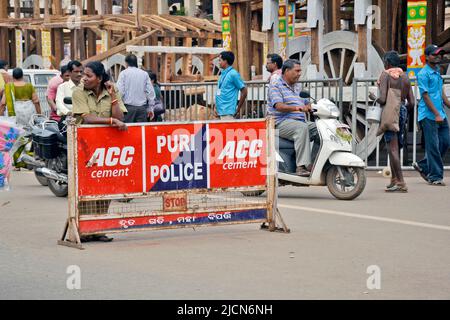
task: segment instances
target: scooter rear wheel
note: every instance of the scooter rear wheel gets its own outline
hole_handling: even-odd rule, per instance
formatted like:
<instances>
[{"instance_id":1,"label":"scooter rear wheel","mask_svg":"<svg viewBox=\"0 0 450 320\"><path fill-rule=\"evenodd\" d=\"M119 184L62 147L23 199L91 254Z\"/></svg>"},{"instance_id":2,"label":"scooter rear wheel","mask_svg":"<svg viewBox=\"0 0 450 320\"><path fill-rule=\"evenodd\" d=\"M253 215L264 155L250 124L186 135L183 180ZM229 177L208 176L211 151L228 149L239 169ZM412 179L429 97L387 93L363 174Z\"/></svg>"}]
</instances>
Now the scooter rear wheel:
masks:
<instances>
[{"instance_id":1,"label":"scooter rear wheel","mask_svg":"<svg viewBox=\"0 0 450 320\"><path fill-rule=\"evenodd\" d=\"M339 171L338 166L331 166L327 172L326 178L327 186L331 194L335 197L340 200L352 200L359 196L363 191L365 187L366 183L366 177L364 168L354 167L340 167L345 177L342 179Z\"/></svg>"}]
</instances>

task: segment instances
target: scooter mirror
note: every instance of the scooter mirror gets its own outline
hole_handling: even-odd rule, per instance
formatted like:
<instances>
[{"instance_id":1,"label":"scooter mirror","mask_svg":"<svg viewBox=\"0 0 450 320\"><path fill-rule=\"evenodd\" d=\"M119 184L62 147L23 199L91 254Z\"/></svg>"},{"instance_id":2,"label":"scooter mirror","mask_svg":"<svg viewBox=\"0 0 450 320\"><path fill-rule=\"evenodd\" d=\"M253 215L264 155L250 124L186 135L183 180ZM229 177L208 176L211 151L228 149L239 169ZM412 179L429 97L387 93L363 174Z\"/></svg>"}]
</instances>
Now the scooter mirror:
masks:
<instances>
[{"instance_id":1,"label":"scooter mirror","mask_svg":"<svg viewBox=\"0 0 450 320\"><path fill-rule=\"evenodd\" d=\"M307 91L301 91L300 93L300 97L306 99L307 99L311 98L310 93Z\"/></svg>"}]
</instances>

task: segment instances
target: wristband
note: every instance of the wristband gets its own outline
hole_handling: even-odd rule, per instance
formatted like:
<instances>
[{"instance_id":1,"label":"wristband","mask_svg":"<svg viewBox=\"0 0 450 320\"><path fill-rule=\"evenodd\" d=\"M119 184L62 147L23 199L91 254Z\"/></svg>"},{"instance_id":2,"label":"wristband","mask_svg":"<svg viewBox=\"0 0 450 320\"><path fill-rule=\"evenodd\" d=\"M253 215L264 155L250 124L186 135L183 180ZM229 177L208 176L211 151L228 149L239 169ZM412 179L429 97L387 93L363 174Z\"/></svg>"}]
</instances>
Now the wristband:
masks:
<instances>
[{"instance_id":1,"label":"wristband","mask_svg":"<svg viewBox=\"0 0 450 320\"><path fill-rule=\"evenodd\" d=\"M114 124L113 123L113 118L111 116L110 121L110 125Z\"/></svg>"},{"instance_id":2,"label":"wristband","mask_svg":"<svg viewBox=\"0 0 450 320\"><path fill-rule=\"evenodd\" d=\"M114 99L111 103L111 105L113 105L119 101L116 99Z\"/></svg>"}]
</instances>

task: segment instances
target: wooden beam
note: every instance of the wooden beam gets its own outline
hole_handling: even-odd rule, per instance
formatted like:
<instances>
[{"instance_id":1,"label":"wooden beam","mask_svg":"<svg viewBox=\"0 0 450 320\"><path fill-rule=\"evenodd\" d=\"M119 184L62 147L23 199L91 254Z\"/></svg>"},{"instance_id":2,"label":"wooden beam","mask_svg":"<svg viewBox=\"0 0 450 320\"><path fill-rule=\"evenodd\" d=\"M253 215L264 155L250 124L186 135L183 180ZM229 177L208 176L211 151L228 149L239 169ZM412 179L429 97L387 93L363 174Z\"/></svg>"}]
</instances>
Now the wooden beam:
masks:
<instances>
[{"instance_id":1,"label":"wooden beam","mask_svg":"<svg viewBox=\"0 0 450 320\"><path fill-rule=\"evenodd\" d=\"M330 19L327 25L329 25L329 30L324 32L329 32L336 31L341 29L341 22L340 24L341 16L341 0L328 0L326 1L330 8L329 9L330 14L331 12L331 16L327 15Z\"/></svg>"},{"instance_id":2,"label":"wooden beam","mask_svg":"<svg viewBox=\"0 0 450 320\"><path fill-rule=\"evenodd\" d=\"M235 66L241 76L244 80L250 80L251 70L250 71L251 51L251 25L247 22L251 21L251 9L250 2L240 2L238 3L230 3L230 20L231 28L232 50L235 54L236 58Z\"/></svg>"},{"instance_id":3,"label":"wooden beam","mask_svg":"<svg viewBox=\"0 0 450 320\"><path fill-rule=\"evenodd\" d=\"M105 15L106 14L112 14L112 0L102 0L101 3L101 14Z\"/></svg>"},{"instance_id":4,"label":"wooden beam","mask_svg":"<svg viewBox=\"0 0 450 320\"><path fill-rule=\"evenodd\" d=\"M161 68L160 77L159 75L160 82L166 83L170 81L171 72L170 67L170 66L173 61L172 60L172 56L174 55L167 53L162 53L161 58ZM170 47L170 39L168 38L163 38L162 43L164 47Z\"/></svg>"},{"instance_id":5,"label":"wooden beam","mask_svg":"<svg viewBox=\"0 0 450 320\"><path fill-rule=\"evenodd\" d=\"M367 44L367 25L358 25L358 51L357 55L358 55L357 61L363 63L367 66L368 61Z\"/></svg>"},{"instance_id":6,"label":"wooden beam","mask_svg":"<svg viewBox=\"0 0 450 320\"><path fill-rule=\"evenodd\" d=\"M97 39L97 34L91 29L86 30L87 33L88 49L87 57L91 57L96 55ZM87 0L87 14L90 15L95 15L95 0Z\"/></svg>"},{"instance_id":7,"label":"wooden beam","mask_svg":"<svg viewBox=\"0 0 450 320\"><path fill-rule=\"evenodd\" d=\"M85 64L89 62L98 60L102 61L116 54L126 50L128 46L132 46L137 44L151 36L157 32L156 30L153 30L137 37L129 41L115 47L103 53L97 54L96 56L90 57L81 63Z\"/></svg>"},{"instance_id":8,"label":"wooden beam","mask_svg":"<svg viewBox=\"0 0 450 320\"><path fill-rule=\"evenodd\" d=\"M21 0L14 0L14 16L16 19L20 18L21 2Z\"/></svg>"},{"instance_id":9,"label":"wooden beam","mask_svg":"<svg viewBox=\"0 0 450 320\"><path fill-rule=\"evenodd\" d=\"M129 14L128 8L130 0L122 0L122 14Z\"/></svg>"},{"instance_id":10,"label":"wooden beam","mask_svg":"<svg viewBox=\"0 0 450 320\"><path fill-rule=\"evenodd\" d=\"M1 29L0 27L0 55L1 59L8 60L11 66L11 63L9 53L9 40L8 28L6 28L2 27ZM0 3L0 20L4 20L8 19L8 14L7 10L8 4L9 1L5 0L1 0Z\"/></svg>"},{"instance_id":11,"label":"wooden beam","mask_svg":"<svg viewBox=\"0 0 450 320\"><path fill-rule=\"evenodd\" d=\"M72 43L72 45L75 45L75 49L76 59L82 60L86 59L86 39L84 30L83 26L79 25L81 26L76 29L75 30L75 44ZM76 5L82 12L83 8L83 0L76 0Z\"/></svg>"},{"instance_id":12,"label":"wooden beam","mask_svg":"<svg viewBox=\"0 0 450 320\"><path fill-rule=\"evenodd\" d=\"M142 13L146 14L157 15L158 15L158 1L156 0L141 0L142 4Z\"/></svg>"},{"instance_id":13,"label":"wooden beam","mask_svg":"<svg viewBox=\"0 0 450 320\"><path fill-rule=\"evenodd\" d=\"M204 54L214 54L216 55L223 51L223 48L217 47L201 47L173 46L169 45L157 46L147 46L127 45L125 49L129 52L139 52L146 53L144 52L157 53L180 54L197 54L195 55ZM151 33L156 31L152 31ZM169 40L165 40L166 42ZM171 38L164 38L167 39Z\"/></svg>"},{"instance_id":14,"label":"wooden beam","mask_svg":"<svg viewBox=\"0 0 450 320\"><path fill-rule=\"evenodd\" d=\"M185 54L183 55L182 74L185 75L190 75L192 70L192 54ZM192 47L192 38L184 38L183 41L183 46L186 47Z\"/></svg>"},{"instance_id":15,"label":"wooden beam","mask_svg":"<svg viewBox=\"0 0 450 320\"><path fill-rule=\"evenodd\" d=\"M63 29L61 28L57 28L52 31L53 38L52 42L54 43L54 52L53 54L55 59L55 63L59 66L59 65L62 59L63 61L64 55L64 36ZM54 0L52 1L53 9L53 16L59 17L58 18L63 16L62 1L63 0Z\"/></svg>"},{"instance_id":16,"label":"wooden beam","mask_svg":"<svg viewBox=\"0 0 450 320\"><path fill-rule=\"evenodd\" d=\"M36 54L38 55L42 55L42 41L41 32L37 30L35 31L36 47ZM33 1L33 18L38 19L36 18L40 18L40 1Z\"/></svg>"},{"instance_id":17,"label":"wooden beam","mask_svg":"<svg viewBox=\"0 0 450 320\"><path fill-rule=\"evenodd\" d=\"M262 65L265 58L263 55L263 46L267 41L267 37L266 33L260 32L262 28L262 17L259 12L252 12L252 25L251 36L252 42L251 46L252 50L252 63L255 67L255 74L262 75ZM263 41L254 41L254 35L256 34L264 36L259 39Z\"/></svg>"},{"instance_id":18,"label":"wooden beam","mask_svg":"<svg viewBox=\"0 0 450 320\"><path fill-rule=\"evenodd\" d=\"M439 34L438 33L436 44L439 46L443 46L450 42L450 28L447 28L447 29Z\"/></svg>"},{"instance_id":19,"label":"wooden beam","mask_svg":"<svg viewBox=\"0 0 450 320\"><path fill-rule=\"evenodd\" d=\"M203 76L206 77L211 76L212 74L212 62L213 58L217 55L202 55L203 69ZM211 39L202 39L198 41L200 41L200 45L202 45L204 47L213 47L213 40Z\"/></svg>"},{"instance_id":20,"label":"wooden beam","mask_svg":"<svg viewBox=\"0 0 450 320\"><path fill-rule=\"evenodd\" d=\"M50 22L50 0L44 0L44 20L46 23Z\"/></svg>"},{"instance_id":21,"label":"wooden beam","mask_svg":"<svg viewBox=\"0 0 450 320\"><path fill-rule=\"evenodd\" d=\"M251 31L251 41L263 44L267 42L268 41L268 37L266 32L257 31L253 29Z\"/></svg>"},{"instance_id":22,"label":"wooden beam","mask_svg":"<svg viewBox=\"0 0 450 320\"><path fill-rule=\"evenodd\" d=\"M315 65L318 67L320 65L319 48L319 30L317 27L311 29L311 64Z\"/></svg>"}]
</instances>

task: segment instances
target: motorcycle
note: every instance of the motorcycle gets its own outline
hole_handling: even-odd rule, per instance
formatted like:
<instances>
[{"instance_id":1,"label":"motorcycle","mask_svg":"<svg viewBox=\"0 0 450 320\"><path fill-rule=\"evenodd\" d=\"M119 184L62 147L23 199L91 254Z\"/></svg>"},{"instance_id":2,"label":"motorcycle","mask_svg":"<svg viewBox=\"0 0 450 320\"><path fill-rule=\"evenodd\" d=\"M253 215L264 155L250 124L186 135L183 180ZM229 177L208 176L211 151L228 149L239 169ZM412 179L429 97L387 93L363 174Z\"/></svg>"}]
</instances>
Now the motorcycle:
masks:
<instances>
[{"instance_id":1,"label":"motorcycle","mask_svg":"<svg viewBox=\"0 0 450 320\"><path fill-rule=\"evenodd\" d=\"M28 170L34 170L35 176L39 183L43 186L48 186L48 182L47 178L37 174L35 170L38 168L45 167L45 161L37 156L33 150L32 131L36 129L42 128L43 124L48 120L45 116L37 114L32 116L32 117L28 125L24 127L25 133L22 137L22 139L17 142L16 149L22 149L20 156L16 160L17 163L24 163Z\"/></svg>"},{"instance_id":2,"label":"motorcycle","mask_svg":"<svg viewBox=\"0 0 450 320\"><path fill-rule=\"evenodd\" d=\"M276 144L278 167L278 181L280 186L290 185L303 187L316 186L327 186L330 193L336 198L340 200L352 200L358 197L364 190L366 183L365 164L363 160L356 155L352 153L352 135L350 131L350 127L339 121L340 112L336 105L328 99L321 99L318 101L310 97L309 92L303 92L299 95L305 99L312 99L315 103L312 104L312 115L317 118L315 121L320 142L309 177L302 177L296 174L296 157L293 141L277 137ZM243 193L247 196L256 196L262 194L263 191Z\"/></svg>"},{"instance_id":3,"label":"motorcycle","mask_svg":"<svg viewBox=\"0 0 450 320\"><path fill-rule=\"evenodd\" d=\"M68 173L67 150L67 138L66 134L67 122L67 118L59 123L53 120L48 120L43 123L41 128L35 128L32 132L33 145L36 155L45 162L45 166L42 166L35 169L35 173L43 179L47 179L49 188L56 197L66 197L68 193ZM65 98L63 103L71 104L72 100L71 98Z\"/></svg>"}]
</instances>

